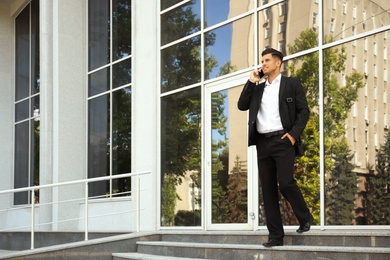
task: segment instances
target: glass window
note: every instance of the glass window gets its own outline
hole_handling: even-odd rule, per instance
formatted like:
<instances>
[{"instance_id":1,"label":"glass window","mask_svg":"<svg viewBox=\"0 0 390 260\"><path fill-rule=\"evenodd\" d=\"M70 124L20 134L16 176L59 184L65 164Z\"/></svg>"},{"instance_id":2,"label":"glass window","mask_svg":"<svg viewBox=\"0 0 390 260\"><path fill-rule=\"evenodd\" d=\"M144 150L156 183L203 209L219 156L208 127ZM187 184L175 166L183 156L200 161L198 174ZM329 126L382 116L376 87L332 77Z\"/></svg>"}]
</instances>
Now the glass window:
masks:
<instances>
[{"instance_id":1,"label":"glass window","mask_svg":"<svg viewBox=\"0 0 390 260\"><path fill-rule=\"evenodd\" d=\"M267 5L265 4L271 3L276 0L258 0L258 6Z\"/></svg>"},{"instance_id":2,"label":"glass window","mask_svg":"<svg viewBox=\"0 0 390 260\"><path fill-rule=\"evenodd\" d=\"M30 83L30 31L29 27L30 15L30 8L28 5L18 16L15 21L15 38L16 66L16 70L15 87L16 85L15 93L15 97L16 101L24 98L28 97L30 93L29 89Z\"/></svg>"},{"instance_id":3,"label":"glass window","mask_svg":"<svg viewBox=\"0 0 390 260\"><path fill-rule=\"evenodd\" d=\"M132 77L131 64L132 60L131 45L131 0L90 0L88 6L89 57L88 90L88 178L127 173L131 173L131 112L131 90ZM91 184L89 191L89 196L118 196L129 195L131 190L131 178L111 180ZM112 31L112 38L109 37Z\"/></svg>"},{"instance_id":4,"label":"glass window","mask_svg":"<svg viewBox=\"0 0 390 260\"><path fill-rule=\"evenodd\" d=\"M301 136L305 154L301 157L297 158L295 164L295 171L294 175L301 189L306 202L311 211L316 224L320 224L320 178L319 174L321 165L321 160L319 152L320 146L320 137L319 133L320 125L320 116L318 108L320 99L319 94L319 72L318 67L319 61L317 51L283 62L282 71L283 75L299 78L306 94L307 99L310 112L309 120L304 131ZM297 225L294 215L284 197L282 203L283 220L286 225ZM299 44L307 39L316 38L313 31L309 30L302 34L295 40L295 44L288 47L296 52L302 51L304 47ZM316 46L316 42L312 42L312 47Z\"/></svg>"},{"instance_id":5,"label":"glass window","mask_svg":"<svg viewBox=\"0 0 390 260\"><path fill-rule=\"evenodd\" d=\"M390 14L388 11L388 4L378 2L378 1L365 0L359 1L350 1L351 4L354 4L352 10L352 17L355 19L351 19L348 15L343 14L348 11L348 1L343 3L343 10L333 11L330 7L329 1L337 2L333 0L324 0L324 31L325 35L324 40L326 43L338 40L340 40L343 36L347 38L355 34L359 34L376 29L385 25L390 24ZM344 28L335 26L331 19L336 19L340 23L345 24Z\"/></svg>"},{"instance_id":6,"label":"glass window","mask_svg":"<svg viewBox=\"0 0 390 260\"><path fill-rule=\"evenodd\" d=\"M242 140L247 138L247 128L242 126L247 124L247 114L236 109L237 100L244 86L235 87L215 92L211 94L211 123L212 127L211 132L212 172L212 183L211 187L212 201L212 223L217 223L221 224L228 223L247 223L248 219L248 166L247 143Z\"/></svg>"},{"instance_id":7,"label":"glass window","mask_svg":"<svg viewBox=\"0 0 390 260\"><path fill-rule=\"evenodd\" d=\"M201 37L197 36L186 41L182 42L170 47L166 48L161 51L161 92L164 92L176 89L189 85L200 82L201 78L201 55L200 51Z\"/></svg>"},{"instance_id":8,"label":"glass window","mask_svg":"<svg viewBox=\"0 0 390 260\"><path fill-rule=\"evenodd\" d=\"M112 55L113 57L113 61L127 57L131 54L131 9L131 0L113 0L112 22L113 22L112 30L112 34L113 40L112 39L113 51Z\"/></svg>"},{"instance_id":9,"label":"glass window","mask_svg":"<svg viewBox=\"0 0 390 260\"><path fill-rule=\"evenodd\" d=\"M88 90L89 96L93 96L109 90L110 88L110 73L109 66L98 71L92 73L88 75Z\"/></svg>"},{"instance_id":10,"label":"glass window","mask_svg":"<svg viewBox=\"0 0 390 260\"><path fill-rule=\"evenodd\" d=\"M201 138L200 134L201 130L201 90L199 87L161 98L161 226L201 226L201 191Z\"/></svg>"},{"instance_id":11,"label":"glass window","mask_svg":"<svg viewBox=\"0 0 390 260\"><path fill-rule=\"evenodd\" d=\"M283 2L272 6L258 12L258 25L259 31L258 35L259 53L258 60L261 60L261 52L264 48L269 47L278 48L277 43L282 42L286 45L279 47L281 51L286 50L285 56L296 52L296 48L286 48L290 45L301 45L303 51L312 47L313 44L318 45L318 41L317 38L308 39L310 43L303 42L299 44L293 41L301 37L301 34L305 34L309 31L315 31L316 17L312 16L318 12L318 5L313 0L309 1L298 1L292 5ZM280 10L284 10L288 15L279 16ZM262 31L267 32L264 38ZM318 37L318 33L311 35L317 37ZM303 47L306 43L308 45Z\"/></svg>"},{"instance_id":12,"label":"glass window","mask_svg":"<svg viewBox=\"0 0 390 260\"><path fill-rule=\"evenodd\" d=\"M39 96L40 92L39 39L39 0L34 0L29 3L15 19L15 55L16 59L15 64L15 128L14 171L14 188L28 187L34 185L39 185L39 158L40 120L40 101ZM17 205L31 203L32 199L28 192L14 194L14 204ZM39 203L39 194L37 193L34 199L35 202Z\"/></svg>"},{"instance_id":13,"label":"glass window","mask_svg":"<svg viewBox=\"0 0 390 260\"><path fill-rule=\"evenodd\" d=\"M92 99L88 103L88 178L106 176L110 174L110 117L109 111L110 105L109 95L105 95ZM105 195L109 187L109 182L92 182L89 187L89 195L92 196Z\"/></svg>"},{"instance_id":14,"label":"glass window","mask_svg":"<svg viewBox=\"0 0 390 260\"><path fill-rule=\"evenodd\" d=\"M388 62L383 62L382 47L385 43L377 42L378 47L376 56L374 48L368 48L366 54L359 53L366 43L371 47L378 37L383 38L384 33L356 40L356 49L349 43L326 50L324 60L332 63L323 65L326 71L324 81L325 142L326 206L326 225L390 225L389 217L386 211L382 210L390 207L389 201L390 197L387 186L388 182L388 153L390 145L386 123L389 119L385 103L386 98L376 99L376 93L387 95L387 84L382 73L376 76L368 70L368 74L365 73L365 59L368 59L370 64L376 64L377 69L383 71L384 67L388 66ZM345 72L346 84L341 86L341 72ZM348 117L351 111L356 115L352 120ZM352 55L344 55L351 52L357 61L348 58ZM343 196L343 200L338 199Z\"/></svg>"},{"instance_id":15,"label":"glass window","mask_svg":"<svg viewBox=\"0 0 390 260\"><path fill-rule=\"evenodd\" d=\"M204 35L207 40L205 47L205 79L210 79L230 73L239 70L247 68L254 65L253 52L252 48L253 37L250 37L251 33L249 32L253 31L253 16L248 16L208 32Z\"/></svg>"},{"instance_id":16,"label":"glass window","mask_svg":"<svg viewBox=\"0 0 390 260\"><path fill-rule=\"evenodd\" d=\"M172 6L181 2L183 2L186 0L161 0L161 10L163 10Z\"/></svg>"},{"instance_id":17,"label":"glass window","mask_svg":"<svg viewBox=\"0 0 390 260\"><path fill-rule=\"evenodd\" d=\"M179 39L186 36L190 35L199 31L201 27L200 12L200 0L192 0L187 3L165 13L161 15L161 45L164 45L168 43Z\"/></svg>"},{"instance_id":18,"label":"glass window","mask_svg":"<svg viewBox=\"0 0 390 260\"><path fill-rule=\"evenodd\" d=\"M209 27L214 25L232 18L253 9L253 0L244 0L237 2L238 1L222 0L205 0L205 28Z\"/></svg>"},{"instance_id":19,"label":"glass window","mask_svg":"<svg viewBox=\"0 0 390 260\"><path fill-rule=\"evenodd\" d=\"M110 45L110 1L104 0L95 0L93 1L89 1L88 6L88 66L89 70L93 70L110 62L110 53L109 49Z\"/></svg>"},{"instance_id":20,"label":"glass window","mask_svg":"<svg viewBox=\"0 0 390 260\"><path fill-rule=\"evenodd\" d=\"M114 89L125 85L131 83L131 59L127 59L123 61L118 63L117 63L112 66L112 75L113 73L112 80L112 88Z\"/></svg>"},{"instance_id":21,"label":"glass window","mask_svg":"<svg viewBox=\"0 0 390 260\"><path fill-rule=\"evenodd\" d=\"M113 107L112 130L112 175L127 173L131 172L131 150L132 138L131 124L132 118L131 114L132 110L131 108L132 102L131 88L123 88L113 92ZM123 179L119 179L113 180L113 193L123 193L131 190L131 178L127 178Z\"/></svg>"}]
</instances>

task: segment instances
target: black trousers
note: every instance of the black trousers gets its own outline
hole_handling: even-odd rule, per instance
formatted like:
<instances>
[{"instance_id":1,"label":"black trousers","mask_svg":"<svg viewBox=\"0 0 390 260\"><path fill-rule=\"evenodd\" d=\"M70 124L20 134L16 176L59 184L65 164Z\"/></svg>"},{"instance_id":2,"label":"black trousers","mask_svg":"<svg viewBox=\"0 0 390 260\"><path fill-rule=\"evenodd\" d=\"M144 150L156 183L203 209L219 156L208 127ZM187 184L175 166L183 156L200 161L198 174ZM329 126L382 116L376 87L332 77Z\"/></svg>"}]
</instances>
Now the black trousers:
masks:
<instances>
[{"instance_id":1,"label":"black trousers","mask_svg":"<svg viewBox=\"0 0 390 260\"><path fill-rule=\"evenodd\" d=\"M275 135L267 138L265 135L259 134L258 142L256 146L257 150L259 177L261 183L267 226L269 233L269 239L280 239L284 237L284 232L281 214L279 205L278 186L281 193L290 204L300 224L304 224L311 220L311 215L304 199L294 177L294 167L295 149L288 138L281 139L282 134Z\"/></svg>"}]
</instances>

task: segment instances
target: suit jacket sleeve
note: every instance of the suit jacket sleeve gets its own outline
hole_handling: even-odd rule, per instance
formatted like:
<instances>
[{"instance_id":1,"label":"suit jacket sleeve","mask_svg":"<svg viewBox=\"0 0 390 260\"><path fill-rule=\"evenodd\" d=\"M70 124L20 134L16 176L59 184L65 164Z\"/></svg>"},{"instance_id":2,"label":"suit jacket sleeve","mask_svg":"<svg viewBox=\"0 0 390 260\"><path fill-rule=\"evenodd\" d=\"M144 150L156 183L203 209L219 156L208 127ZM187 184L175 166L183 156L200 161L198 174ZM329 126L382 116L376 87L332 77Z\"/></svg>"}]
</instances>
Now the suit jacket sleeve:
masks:
<instances>
[{"instance_id":1,"label":"suit jacket sleeve","mask_svg":"<svg viewBox=\"0 0 390 260\"><path fill-rule=\"evenodd\" d=\"M240 95L238 102L238 109L244 111L248 110L250 107L251 100L254 89L255 89L256 83L252 83L252 82L248 80L245 85Z\"/></svg>"}]
</instances>

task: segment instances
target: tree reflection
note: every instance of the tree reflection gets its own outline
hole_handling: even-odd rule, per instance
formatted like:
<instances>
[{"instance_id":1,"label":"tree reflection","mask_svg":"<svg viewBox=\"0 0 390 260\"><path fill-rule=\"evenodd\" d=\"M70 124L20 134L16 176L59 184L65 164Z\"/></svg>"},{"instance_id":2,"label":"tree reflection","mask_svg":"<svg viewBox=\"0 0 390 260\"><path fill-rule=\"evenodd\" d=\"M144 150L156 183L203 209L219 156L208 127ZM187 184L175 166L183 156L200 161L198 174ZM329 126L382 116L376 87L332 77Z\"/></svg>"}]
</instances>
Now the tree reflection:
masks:
<instances>
[{"instance_id":1,"label":"tree reflection","mask_svg":"<svg viewBox=\"0 0 390 260\"><path fill-rule=\"evenodd\" d=\"M201 204L201 196L192 191L193 201L193 210L189 213L189 207L176 212L181 214L175 217L177 202L182 199L177 189L189 175L193 175L193 181L197 189L201 189L201 92L200 88L195 88L164 97L161 101L161 191L161 225L199 225L198 217L201 213L194 208ZM165 92L200 82L202 67L200 50L202 41L200 36L196 36L172 46L166 48L161 51L161 92ZM200 28L201 20L194 7L198 5L197 1L191 1L181 7L175 9L163 17L161 22L162 30L162 45L175 39L171 37L181 37L192 34ZM215 64L214 58L205 55L205 74L209 73ZM205 39L206 45L212 45L215 40L215 34L209 34ZM170 6L178 1L165 1L164 6ZM184 217L189 217L190 221L183 221Z\"/></svg>"},{"instance_id":2,"label":"tree reflection","mask_svg":"<svg viewBox=\"0 0 390 260\"><path fill-rule=\"evenodd\" d=\"M162 133L161 148L162 194L162 208L161 212L162 216L162 225L174 225L174 215L176 203L176 199L181 199L176 189L182 182L184 177L191 172L194 176L197 183L201 184L201 144L200 140L201 122L201 106L200 89L196 88L162 98L162 106L161 125ZM200 204L200 198L196 198L198 204Z\"/></svg>"},{"instance_id":3,"label":"tree reflection","mask_svg":"<svg viewBox=\"0 0 390 260\"><path fill-rule=\"evenodd\" d=\"M355 199L351 194L356 194L357 176L351 178L354 166L350 164L351 155L345 140L345 122L353 104L358 98L358 89L363 87L363 74L355 71L346 76L346 85L340 85L337 76L345 71L346 57L346 48L342 46L338 48L324 49L323 71L324 99L324 136L325 172L327 183L326 187L327 211L327 223L344 224L351 224L351 217L340 218L336 212L342 208L347 211L353 212ZM302 137L306 152L304 156L296 160L296 177L317 224L319 223L320 213L319 193L320 195L319 180L320 164L319 149L320 145L319 134L319 88L318 53L316 52L295 59L287 67L292 76L300 78L307 94L309 106L311 110L311 116ZM302 31L300 35L289 48L289 53L295 53L318 46L318 34L311 29ZM326 37L327 42L333 41L331 37Z\"/></svg>"}]
</instances>

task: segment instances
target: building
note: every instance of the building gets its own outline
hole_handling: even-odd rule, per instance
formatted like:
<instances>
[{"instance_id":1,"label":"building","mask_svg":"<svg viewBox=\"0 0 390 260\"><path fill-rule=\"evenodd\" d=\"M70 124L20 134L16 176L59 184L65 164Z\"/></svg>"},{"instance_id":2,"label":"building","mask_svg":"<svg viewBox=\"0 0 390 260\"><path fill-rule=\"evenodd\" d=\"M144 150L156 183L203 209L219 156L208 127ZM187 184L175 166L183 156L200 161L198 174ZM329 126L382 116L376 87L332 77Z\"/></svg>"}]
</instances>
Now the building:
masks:
<instances>
[{"instance_id":1,"label":"building","mask_svg":"<svg viewBox=\"0 0 390 260\"><path fill-rule=\"evenodd\" d=\"M3 144L0 152L1 190L73 181L128 173L149 172L140 177L140 230L184 228L215 230L253 230L265 228L259 191L255 150L247 147L246 113L236 110L238 96L251 70L261 66L261 50L267 47L278 48L285 53L285 75L301 76L314 116L306 136L307 160L298 161L299 181L308 187L306 196L312 197L310 204L318 226L329 228L340 225L353 227L364 224L383 227L390 223L376 220L375 213L387 218L386 212L374 213L368 206L375 202L369 193L367 176L376 176L379 148L386 144L390 112L387 103L388 97L390 4L383 0L342 1L326 0L225 1L203 0L184 1L86 0L0 0L0 80L1 135ZM39 230L83 231L85 211L85 185L79 184L52 188L43 188L33 195L27 192L0 194L0 230L29 229L30 203L36 203L36 225ZM88 214L91 218L89 225L90 230L135 230L137 201L131 192L138 190L137 180L133 177L88 184ZM353 167L354 191L348 205L352 216L340 219L332 215L341 205L330 195L339 193L336 183L337 156L348 157L331 149L343 146L344 139L353 156L349 161ZM357 96L344 94L356 89ZM292 219L285 225L296 225Z\"/></svg>"}]
</instances>

